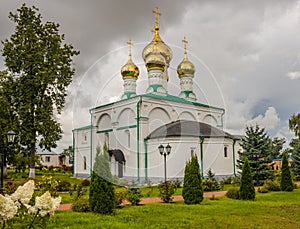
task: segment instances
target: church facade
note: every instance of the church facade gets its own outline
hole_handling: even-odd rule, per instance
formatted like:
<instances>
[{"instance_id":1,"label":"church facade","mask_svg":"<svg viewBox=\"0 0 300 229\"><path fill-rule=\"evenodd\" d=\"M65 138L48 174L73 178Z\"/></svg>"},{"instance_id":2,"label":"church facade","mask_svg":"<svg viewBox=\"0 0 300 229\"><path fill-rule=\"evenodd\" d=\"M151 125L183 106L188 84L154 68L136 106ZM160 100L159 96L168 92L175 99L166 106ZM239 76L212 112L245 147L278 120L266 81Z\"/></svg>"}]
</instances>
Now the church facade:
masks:
<instances>
[{"instance_id":1,"label":"church facade","mask_svg":"<svg viewBox=\"0 0 300 229\"><path fill-rule=\"evenodd\" d=\"M149 181L156 182L163 180L164 174L164 159L159 152L158 146L171 146L171 152L166 158L166 169L168 179L183 178L185 165L192 155L197 155L203 177L210 168L218 176L231 176L236 174L236 163L237 153L241 148L239 144L240 139L222 130L225 109L199 103L193 89L193 82L195 74L195 68L193 64L188 58L186 46L187 42L185 38L183 39L184 47L183 59L177 68L181 91L178 96L168 94L168 85L169 77L168 70L172 55L172 51L168 45L164 43L159 34L158 9L154 12L156 16L153 39L144 49L142 55L148 75L148 87L144 94L136 95L136 86L138 82L139 70L132 60L131 51L132 41L128 42L130 49L128 62L120 69L124 84L124 91L119 101L90 108L90 125L73 130L74 166L74 177L89 177L93 170L93 164L96 154L96 148L106 145L109 151L111 164L111 173L117 177L129 180L135 180L141 183Z\"/></svg>"}]
</instances>

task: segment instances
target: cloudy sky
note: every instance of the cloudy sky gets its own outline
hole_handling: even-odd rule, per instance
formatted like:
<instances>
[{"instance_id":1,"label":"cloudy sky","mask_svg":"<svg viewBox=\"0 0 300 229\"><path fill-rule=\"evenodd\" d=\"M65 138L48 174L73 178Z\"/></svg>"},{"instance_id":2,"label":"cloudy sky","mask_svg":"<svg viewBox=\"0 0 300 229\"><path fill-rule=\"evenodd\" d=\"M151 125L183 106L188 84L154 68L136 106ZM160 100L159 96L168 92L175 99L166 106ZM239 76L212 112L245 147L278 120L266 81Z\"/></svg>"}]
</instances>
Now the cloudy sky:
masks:
<instances>
[{"instance_id":1,"label":"cloudy sky","mask_svg":"<svg viewBox=\"0 0 300 229\"><path fill-rule=\"evenodd\" d=\"M71 144L71 129L89 124L89 108L117 99L123 92L120 70L127 60L128 48L125 43L129 39L134 40L133 55L134 62L140 67L140 73L137 90L141 93L145 92L146 72L141 55L143 49L152 39L151 29L155 26L152 11L157 5L162 13L160 20L160 33L163 40L173 49L174 57L170 64L169 92L175 95L179 94L179 81L175 71L182 58L182 38L187 36L189 58L196 65L195 88L199 102L226 108L225 128L232 133L242 133L246 125L257 123L266 128L271 137L277 136L289 139L294 135L288 130L288 120L291 115L300 111L300 1L251 0L247 1L184 1L166 0L162 1L120 0L91 0L87 1L71 0L52 0L50 1L25 1L28 6L34 5L39 8L45 21L52 21L60 24L60 33L65 34L67 43L71 43L81 54L73 59L76 72L73 82L70 86L66 106L61 118L63 124L64 136L59 145L60 149ZM14 25L8 18L8 13L16 11L24 1L1 0L0 13L0 40L8 39L14 30ZM0 69L4 68L4 60L0 59Z\"/></svg>"}]
</instances>

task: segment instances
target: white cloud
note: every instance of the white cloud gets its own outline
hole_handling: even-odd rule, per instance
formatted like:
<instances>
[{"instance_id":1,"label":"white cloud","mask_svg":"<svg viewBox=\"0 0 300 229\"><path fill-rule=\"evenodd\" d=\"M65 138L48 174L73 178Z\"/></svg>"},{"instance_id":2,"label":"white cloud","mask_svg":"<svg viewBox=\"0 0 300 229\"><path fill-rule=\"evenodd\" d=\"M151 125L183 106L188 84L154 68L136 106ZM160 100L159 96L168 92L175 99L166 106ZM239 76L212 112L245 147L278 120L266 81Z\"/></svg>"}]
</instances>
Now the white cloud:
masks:
<instances>
[{"instance_id":1,"label":"white cloud","mask_svg":"<svg viewBox=\"0 0 300 229\"><path fill-rule=\"evenodd\" d=\"M291 71L293 72L288 72L287 74L287 78L288 77L293 80L300 78L300 71Z\"/></svg>"},{"instance_id":2,"label":"white cloud","mask_svg":"<svg viewBox=\"0 0 300 229\"><path fill-rule=\"evenodd\" d=\"M279 115L274 107L268 107L268 108L263 116L261 114L251 120L249 120L247 121L247 125L254 125L258 124L259 126L264 127L266 131L275 129L279 123L280 121Z\"/></svg>"}]
</instances>

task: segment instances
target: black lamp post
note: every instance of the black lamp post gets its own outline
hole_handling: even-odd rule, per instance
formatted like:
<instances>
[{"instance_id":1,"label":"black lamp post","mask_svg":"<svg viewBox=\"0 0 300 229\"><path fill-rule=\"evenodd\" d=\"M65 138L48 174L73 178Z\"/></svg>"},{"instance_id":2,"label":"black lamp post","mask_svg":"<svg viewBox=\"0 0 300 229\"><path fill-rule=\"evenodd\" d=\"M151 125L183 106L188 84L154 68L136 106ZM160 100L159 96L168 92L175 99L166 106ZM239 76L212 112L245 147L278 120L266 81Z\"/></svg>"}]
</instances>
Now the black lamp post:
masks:
<instances>
[{"instance_id":1,"label":"black lamp post","mask_svg":"<svg viewBox=\"0 0 300 229\"><path fill-rule=\"evenodd\" d=\"M166 156L170 154L171 150L171 146L168 144L165 148L162 144L158 147L160 154L164 156L164 170L165 182L167 181L167 177L166 166Z\"/></svg>"},{"instance_id":2,"label":"black lamp post","mask_svg":"<svg viewBox=\"0 0 300 229\"><path fill-rule=\"evenodd\" d=\"M0 191L3 195L3 191L4 187L3 185L4 175L4 170L6 158L6 151L4 143L4 140L2 143L1 149L2 147L2 155L1 172L1 189ZM9 144L13 142L14 142L15 137L16 135L14 131L10 130L9 132L8 130L7 137L7 143Z\"/></svg>"}]
</instances>

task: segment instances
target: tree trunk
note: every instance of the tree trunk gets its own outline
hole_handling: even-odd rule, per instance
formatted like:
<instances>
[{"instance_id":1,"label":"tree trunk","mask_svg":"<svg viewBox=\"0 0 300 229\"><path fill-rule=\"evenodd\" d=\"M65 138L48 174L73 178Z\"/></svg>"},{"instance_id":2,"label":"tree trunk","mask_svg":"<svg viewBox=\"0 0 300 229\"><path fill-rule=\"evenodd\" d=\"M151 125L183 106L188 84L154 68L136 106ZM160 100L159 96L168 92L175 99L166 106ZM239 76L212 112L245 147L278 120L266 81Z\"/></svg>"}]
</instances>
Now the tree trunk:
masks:
<instances>
[{"instance_id":1,"label":"tree trunk","mask_svg":"<svg viewBox=\"0 0 300 229\"><path fill-rule=\"evenodd\" d=\"M34 179L35 179L35 149L36 151L35 147L35 143L32 143L30 147L30 159L29 168L30 166L29 170L30 168L29 174L29 178Z\"/></svg>"}]
</instances>

